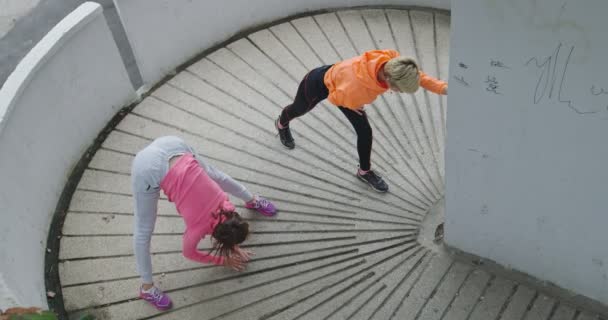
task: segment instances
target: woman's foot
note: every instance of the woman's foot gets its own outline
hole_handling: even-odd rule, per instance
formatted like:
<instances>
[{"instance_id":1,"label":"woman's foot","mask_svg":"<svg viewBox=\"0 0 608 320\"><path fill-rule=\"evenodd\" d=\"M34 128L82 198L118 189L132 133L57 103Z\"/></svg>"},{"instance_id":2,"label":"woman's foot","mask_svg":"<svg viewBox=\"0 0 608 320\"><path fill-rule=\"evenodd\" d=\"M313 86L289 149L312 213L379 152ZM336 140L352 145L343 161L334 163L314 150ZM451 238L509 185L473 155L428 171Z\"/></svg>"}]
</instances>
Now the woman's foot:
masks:
<instances>
[{"instance_id":1,"label":"woman's foot","mask_svg":"<svg viewBox=\"0 0 608 320\"><path fill-rule=\"evenodd\" d=\"M372 187L372 189L378 192L383 193L387 192L389 188L385 181L372 170L364 171L359 169L357 173L358 178Z\"/></svg>"},{"instance_id":2,"label":"woman's foot","mask_svg":"<svg viewBox=\"0 0 608 320\"><path fill-rule=\"evenodd\" d=\"M172 306L172 302L168 295L163 292L159 289L154 286L147 290L140 288L140 298L150 303L159 310L164 311L170 309Z\"/></svg>"},{"instance_id":3,"label":"woman's foot","mask_svg":"<svg viewBox=\"0 0 608 320\"><path fill-rule=\"evenodd\" d=\"M288 149L294 149L295 147L295 143L293 138L291 134L289 126L282 127L279 122L279 117L275 122L275 126L278 131L278 134L280 138L281 143Z\"/></svg>"},{"instance_id":4,"label":"woman's foot","mask_svg":"<svg viewBox=\"0 0 608 320\"><path fill-rule=\"evenodd\" d=\"M268 200L264 198L260 197L256 197L252 201L245 203L245 207L249 209L253 209L266 216L274 216L276 213L276 207Z\"/></svg>"}]
</instances>

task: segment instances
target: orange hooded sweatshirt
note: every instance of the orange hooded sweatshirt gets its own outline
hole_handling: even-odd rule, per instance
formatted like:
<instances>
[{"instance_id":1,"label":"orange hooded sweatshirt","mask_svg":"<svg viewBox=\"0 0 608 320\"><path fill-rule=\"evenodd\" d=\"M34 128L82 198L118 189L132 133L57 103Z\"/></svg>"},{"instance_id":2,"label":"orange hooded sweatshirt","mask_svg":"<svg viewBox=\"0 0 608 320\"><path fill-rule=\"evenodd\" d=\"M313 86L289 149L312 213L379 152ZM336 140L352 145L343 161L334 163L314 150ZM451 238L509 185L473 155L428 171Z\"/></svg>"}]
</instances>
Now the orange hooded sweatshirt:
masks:
<instances>
[{"instance_id":1,"label":"orange hooded sweatshirt","mask_svg":"<svg viewBox=\"0 0 608 320\"><path fill-rule=\"evenodd\" d=\"M352 109L358 109L364 105L372 103L378 96L388 90L386 84L380 83L377 78L377 74L386 62L400 55L396 50L372 50L364 53L360 56L345 60L335 64L327 71L324 77L324 82L329 92L328 100L334 105ZM420 85L424 88L438 94L442 94L444 89L448 85L445 82L431 77L420 71Z\"/></svg>"}]
</instances>

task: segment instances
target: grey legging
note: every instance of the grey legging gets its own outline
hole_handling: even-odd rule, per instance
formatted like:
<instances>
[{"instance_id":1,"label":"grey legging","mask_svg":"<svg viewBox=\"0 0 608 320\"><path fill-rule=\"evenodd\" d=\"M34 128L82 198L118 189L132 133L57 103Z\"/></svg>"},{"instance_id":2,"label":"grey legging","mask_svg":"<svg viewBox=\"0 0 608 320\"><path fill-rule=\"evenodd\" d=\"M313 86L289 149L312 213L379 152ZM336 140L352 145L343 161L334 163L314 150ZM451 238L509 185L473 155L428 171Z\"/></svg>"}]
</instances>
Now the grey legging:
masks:
<instances>
[{"instance_id":1,"label":"grey legging","mask_svg":"<svg viewBox=\"0 0 608 320\"><path fill-rule=\"evenodd\" d=\"M242 185L226 174L207 163L189 146L180 138L172 136L165 136L157 139L138 153L133 160L131 176L132 180L132 189L134 197L134 249L138 273L144 283L153 283L152 276L152 266L150 252L150 243L157 215L157 207L160 194L160 183L167 173L169 168L169 158L186 153L193 154L201 166L212 180L216 182L224 191L247 202L253 199L253 195Z\"/></svg>"}]
</instances>

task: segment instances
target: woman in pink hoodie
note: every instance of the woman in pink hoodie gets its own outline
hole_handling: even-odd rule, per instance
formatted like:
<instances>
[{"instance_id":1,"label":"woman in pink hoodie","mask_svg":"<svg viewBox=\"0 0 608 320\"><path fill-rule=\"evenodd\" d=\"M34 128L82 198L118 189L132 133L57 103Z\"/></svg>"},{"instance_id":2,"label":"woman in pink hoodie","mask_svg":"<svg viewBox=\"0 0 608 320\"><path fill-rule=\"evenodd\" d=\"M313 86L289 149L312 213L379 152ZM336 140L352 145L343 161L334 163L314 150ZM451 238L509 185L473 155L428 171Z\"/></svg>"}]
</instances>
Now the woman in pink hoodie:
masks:
<instances>
[{"instance_id":1,"label":"woman in pink hoodie","mask_svg":"<svg viewBox=\"0 0 608 320\"><path fill-rule=\"evenodd\" d=\"M179 213L183 217L186 227L183 238L183 256L197 262L223 265L238 271L243 270L252 253L238 247L249 235L249 224L243 221L228 198L225 191L244 201L246 208L253 209L264 215L269 216L276 214L276 209L272 203L265 199L252 194L242 185L224 173L208 164L189 146L180 138L169 136L159 138L135 155L132 167L132 186L135 204L134 235L134 248L138 271L143 283L140 289L140 297L153 305L160 310L167 310L172 306L171 299L153 284L150 250L150 242L156 219L158 200L162 189L170 202L174 202ZM214 244L210 253L202 252L197 249L199 241L208 234L213 238Z\"/></svg>"}]
</instances>

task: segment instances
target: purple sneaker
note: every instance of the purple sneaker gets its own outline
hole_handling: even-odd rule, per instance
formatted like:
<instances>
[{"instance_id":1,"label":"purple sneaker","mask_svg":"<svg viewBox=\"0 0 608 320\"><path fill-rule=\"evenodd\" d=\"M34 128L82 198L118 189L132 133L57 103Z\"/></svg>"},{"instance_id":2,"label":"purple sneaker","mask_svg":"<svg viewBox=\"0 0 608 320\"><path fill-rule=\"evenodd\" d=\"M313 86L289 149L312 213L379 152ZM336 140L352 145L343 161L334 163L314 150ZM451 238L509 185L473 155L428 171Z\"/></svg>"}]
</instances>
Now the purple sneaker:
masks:
<instances>
[{"instance_id":1,"label":"purple sneaker","mask_svg":"<svg viewBox=\"0 0 608 320\"><path fill-rule=\"evenodd\" d=\"M152 287L149 291L145 292L140 288L140 298L150 303L159 310L164 311L170 309L172 306L172 302L169 296L156 287Z\"/></svg>"},{"instance_id":2,"label":"purple sneaker","mask_svg":"<svg viewBox=\"0 0 608 320\"><path fill-rule=\"evenodd\" d=\"M255 201L246 202L245 207L249 209L253 209L266 216L274 216L276 213L276 209L274 205L268 200L264 198L260 197Z\"/></svg>"}]
</instances>

